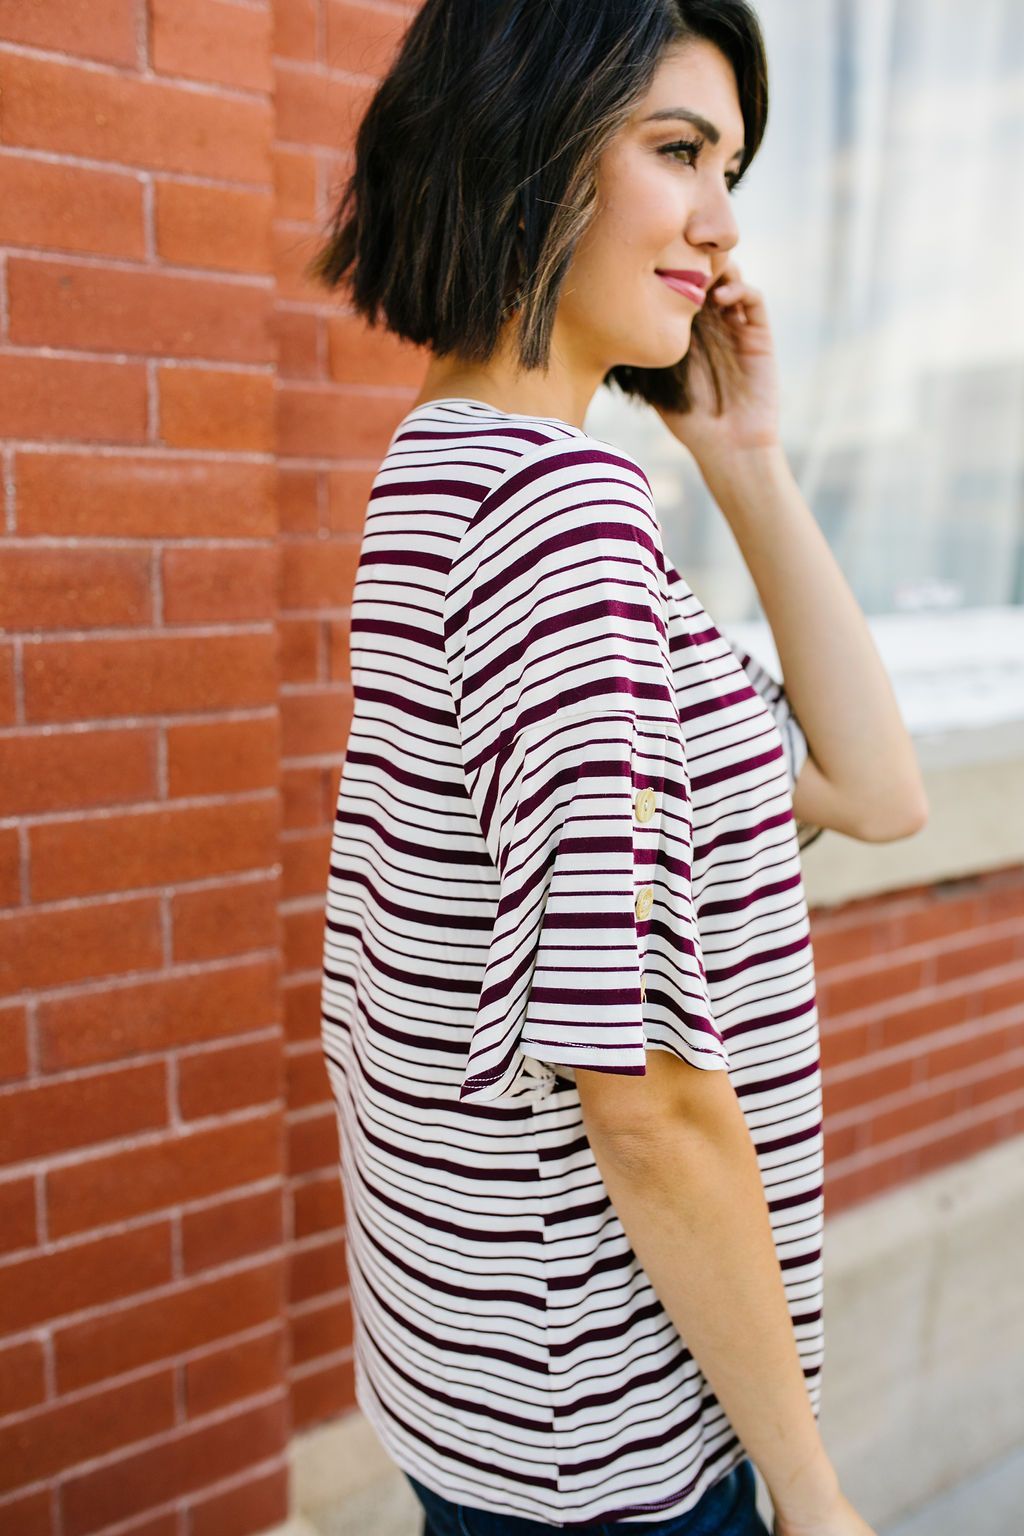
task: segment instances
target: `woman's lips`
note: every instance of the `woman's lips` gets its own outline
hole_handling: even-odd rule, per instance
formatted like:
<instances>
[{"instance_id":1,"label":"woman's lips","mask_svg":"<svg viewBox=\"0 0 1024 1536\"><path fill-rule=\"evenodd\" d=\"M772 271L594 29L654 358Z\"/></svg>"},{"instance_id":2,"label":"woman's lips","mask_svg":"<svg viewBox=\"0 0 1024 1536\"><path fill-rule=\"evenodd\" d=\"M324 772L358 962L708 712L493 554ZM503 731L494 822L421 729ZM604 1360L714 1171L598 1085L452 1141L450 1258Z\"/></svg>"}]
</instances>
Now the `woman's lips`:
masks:
<instances>
[{"instance_id":1,"label":"woman's lips","mask_svg":"<svg viewBox=\"0 0 1024 1536\"><path fill-rule=\"evenodd\" d=\"M656 275L666 284L699 306L703 305L705 298L705 294L703 290L695 285L679 278L658 272Z\"/></svg>"}]
</instances>

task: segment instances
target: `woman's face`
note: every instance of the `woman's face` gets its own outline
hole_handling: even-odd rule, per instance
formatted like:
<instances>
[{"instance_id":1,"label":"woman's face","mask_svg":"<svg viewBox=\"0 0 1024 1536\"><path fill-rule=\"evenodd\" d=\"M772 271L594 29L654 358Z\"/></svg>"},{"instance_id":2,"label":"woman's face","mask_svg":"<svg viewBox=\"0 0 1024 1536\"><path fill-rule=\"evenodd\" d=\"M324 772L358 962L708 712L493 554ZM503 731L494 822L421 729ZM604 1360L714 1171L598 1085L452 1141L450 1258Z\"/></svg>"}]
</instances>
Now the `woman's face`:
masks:
<instances>
[{"instance_id":1,"label":"woman's face","mask_svg":"<svg viewBox=\"0 0 1024 1536\"><path fill-rule=\"evenodd\" d=\"M579 243L561 295L555 325L555 347L568 364L601 377L614 365L662 368L677 364L690 348L692 319L702 306L658 277L658 270L693 271L706 277L706 288L719 277L739 239L730 188L740 168L744 129L732 66L716 48L702 40L674 46L663 55L646 96L603 154L598 167L598 210ZM700 115L711 127L703 129L680 117L650 118L673 108Z\"/></svg>"}]
</instances>

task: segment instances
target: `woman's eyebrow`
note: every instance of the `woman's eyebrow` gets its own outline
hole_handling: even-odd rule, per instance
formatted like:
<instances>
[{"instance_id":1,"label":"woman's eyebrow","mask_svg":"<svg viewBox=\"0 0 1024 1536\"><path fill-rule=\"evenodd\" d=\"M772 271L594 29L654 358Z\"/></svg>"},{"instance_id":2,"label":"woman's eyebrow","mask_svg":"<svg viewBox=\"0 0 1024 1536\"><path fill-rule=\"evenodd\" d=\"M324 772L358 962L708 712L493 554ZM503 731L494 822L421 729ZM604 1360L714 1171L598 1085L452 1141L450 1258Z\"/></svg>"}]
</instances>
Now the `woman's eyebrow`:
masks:
<instances>
[{"instance_id":1,"label":"woman's eyebrow","mask_svg":"<svg viewBox=\"0 0 1024 1536\"><path fill-rule=\"evenodd\" d=\"M656 111L641 121L645 122L669 119L681 119L690 122L699 128L714 145L720 141L720 132L715 125L699 113L680 107L668 107ZM741 146L732 158L736 158L745 154L745 146Z\"/></svg>"}]
</instances>

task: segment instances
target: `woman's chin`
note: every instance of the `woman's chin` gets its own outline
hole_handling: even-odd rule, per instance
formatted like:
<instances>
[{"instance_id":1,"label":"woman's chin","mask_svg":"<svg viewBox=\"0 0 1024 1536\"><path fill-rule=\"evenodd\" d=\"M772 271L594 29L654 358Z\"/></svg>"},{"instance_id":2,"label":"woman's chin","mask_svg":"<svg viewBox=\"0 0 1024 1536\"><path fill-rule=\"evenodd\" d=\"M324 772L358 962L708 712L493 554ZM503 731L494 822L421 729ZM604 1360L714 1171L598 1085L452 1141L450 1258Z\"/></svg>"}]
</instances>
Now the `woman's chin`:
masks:
<instances>
[{"instance_id":1,"label":"woman's chin","mask_svg":"<svg viewBox=\"0 0 1024 1536\"><path fill-rule=\"evenodd\" d=\"M666 345L663 337L660 344L640 352L634 349L628 357L623 357L622 362L629 366L640 369L667 369L678 365L686 356L690 349L691 337L688 330L686 336L670 346Z\"/></svg>"}]
</instances>

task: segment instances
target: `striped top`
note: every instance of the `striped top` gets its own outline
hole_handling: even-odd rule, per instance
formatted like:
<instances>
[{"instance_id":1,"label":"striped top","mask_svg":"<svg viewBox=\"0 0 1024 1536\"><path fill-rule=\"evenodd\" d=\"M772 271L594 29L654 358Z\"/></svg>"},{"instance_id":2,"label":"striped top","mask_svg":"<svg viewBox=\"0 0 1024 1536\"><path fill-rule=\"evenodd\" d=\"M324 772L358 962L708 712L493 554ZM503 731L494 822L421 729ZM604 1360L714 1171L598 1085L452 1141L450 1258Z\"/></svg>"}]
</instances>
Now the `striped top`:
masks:
<instances>
[{"instance_id":1,"label":"striped top","mask_svg":"<svg viewBox=\"0 0 1024 1536\"><path fill-rule=\"evenodd\" d=\"M753 1139L811 1405L819 1413L822 1354L823 1151L819 1043L813 960L791 791L808 747L781 685L721 633L666 555L649 481L633 457L564 422L454 397L417 406L398 425L371 489L352 604L353 718L339 788L328 875L322 982L321 1039L338 1115L358 1402L396 1465L453 1502L546 1522L655 1521L682 1514L747 1454L637 1260L606 1191L584 1131L575 1068L643 1074L646 1050L668 1050L697 1069L728 1070Z\"/></svg>"}]
</instances>

